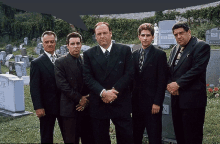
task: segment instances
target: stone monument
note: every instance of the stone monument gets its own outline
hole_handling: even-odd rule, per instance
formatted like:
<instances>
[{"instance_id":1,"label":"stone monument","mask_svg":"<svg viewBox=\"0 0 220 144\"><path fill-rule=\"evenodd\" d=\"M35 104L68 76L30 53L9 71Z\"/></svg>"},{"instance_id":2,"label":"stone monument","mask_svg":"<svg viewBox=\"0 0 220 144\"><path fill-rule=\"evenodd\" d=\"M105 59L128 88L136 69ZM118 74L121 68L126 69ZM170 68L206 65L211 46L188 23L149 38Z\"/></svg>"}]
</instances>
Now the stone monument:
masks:
<instances>
[{"instance_id":1,"label":"stone monument","mask_svg":"<svg viewBox=\"0 0 220 144\"><path fill-rule=\"evenodd\" d=\"M28 37L25 37L24 40L24 45L28 45Z\"/></svg>"},{"instance_id":2,"label":"stone monument","mask_svg":"<svg viewBox=\"0 0 220 144\"><path fill-rule=\"evenodd\" d=\"M157 23L155 23L154 26L154 41L153 45L158 45L158 41L159 33L159 29L157 25Z\"/></svg>"},{"instance_id":3,"label":"stone monument","mask_svg":"<svg viewBox=\"0 0 220 144\"><path fill-rule=\"evenodd\" d=\"M26 76L27 74L25 64L24 62L17 62L15 63L15 67L16 75L19 77Z\"/></svg>"},{"instance_id":4,"label":"stone monument","mask_svg":"<svg viewBox=\"0 0 220 144\"><path fill-rule=\"evenodd\" d=\"M6 52L5 51L1 51L0 54L0 61L2 65L4 65L6 61Z\"/></svg>"},{"instance_id":5,"label":"stone monument","mask_svg":"<svg viewBox=\"0 0 220 144\"><path fill-rule=\"evenodd\" d=\"M220 28L212 28L214 29L207 30L206 33L206 42L211 45L220 45Z\"/></svg>"}]
</instances>

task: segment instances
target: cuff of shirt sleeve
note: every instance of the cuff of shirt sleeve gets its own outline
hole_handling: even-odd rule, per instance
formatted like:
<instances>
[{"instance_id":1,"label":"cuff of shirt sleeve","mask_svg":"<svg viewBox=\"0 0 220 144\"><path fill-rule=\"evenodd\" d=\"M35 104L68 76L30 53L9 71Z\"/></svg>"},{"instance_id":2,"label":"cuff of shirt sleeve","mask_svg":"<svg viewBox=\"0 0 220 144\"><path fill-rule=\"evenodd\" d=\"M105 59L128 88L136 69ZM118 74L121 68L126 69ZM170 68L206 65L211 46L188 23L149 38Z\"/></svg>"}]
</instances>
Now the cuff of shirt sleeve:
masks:
<instances>
[{"instance_id":1,"label":"cuff of shirt sleeve","mask_svg":"<svg viewBox=\"0 0 220 144\"><path fill-rule=\"evenodd\" d=\"M105 89L103 89L100 94L100 97L102 97L102 93L107 90Z\"/></svg>"}]
</instances>

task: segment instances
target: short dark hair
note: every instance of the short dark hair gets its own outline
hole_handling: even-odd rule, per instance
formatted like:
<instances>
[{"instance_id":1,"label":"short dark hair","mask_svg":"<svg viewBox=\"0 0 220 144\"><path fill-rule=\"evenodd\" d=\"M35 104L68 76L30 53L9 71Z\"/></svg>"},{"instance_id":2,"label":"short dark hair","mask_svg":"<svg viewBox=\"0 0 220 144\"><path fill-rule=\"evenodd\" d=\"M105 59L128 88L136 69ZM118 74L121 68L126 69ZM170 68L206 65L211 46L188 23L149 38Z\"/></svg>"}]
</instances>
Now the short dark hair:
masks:
<instances>
[{"instance_id":1,"label":"short dark hair","mask_svg":"<svg viewBox=\"0 0 220 144\"><path fill-rule=\"evenodd\" d=\"M154 36L154 26L152 24L148 23L144 23L140 25L138 29L138 35L140 35L142 30L149 30L150 31L152 36Z\"/></svg>"},{"instance_id":2,"label":"short dark hair","mask_svg":"<svg viewBox=\"0 0 220 144\"><path fill-rule=\"evenodd\" d=\"M57 37L55 33L52 31L46 31L42 34L41 39L42 43L43 41L44 34L45 35L54 35L55 39L55 41L57 41Z\"/></svg>"},{"instance_id":3,"label":"short dark hair","mask_svg":"<svg viewBox=\"0 0 220 144\"><path fill-rule=\"evenodd\" d=\"M112 30L110 26L107 22L99 22L95 25L94 32L95 34L95 29L100 25L105 24L109 29L109 31L113 31Z\"/></svg>"},{"instance_id":4,"label":"short dark hair","mask_svg":"<svg viewBox=\"0 0 220 144\"><path fill-rule=\"evenodd\" d=\"M73 33L69 33L66 38L66 44L69 45L69 39L73 37L76 38L78 37L79 38L81 43L82 43L82 37L79 33L75 32L71 32Z\"/></svg>"},{"instance_id":5,"label":"short dark hair","mask_svg":"<svg viewBox=\"0 0 220 144\"><path fill-rule=\"evenodd\" d=\"M175 29L182 28L187 32L188 32L189 28L188 24L186 23L188 22L180 21L176 23L175 23L172 28L173 33Z\"/></svg>"}]
</instances>

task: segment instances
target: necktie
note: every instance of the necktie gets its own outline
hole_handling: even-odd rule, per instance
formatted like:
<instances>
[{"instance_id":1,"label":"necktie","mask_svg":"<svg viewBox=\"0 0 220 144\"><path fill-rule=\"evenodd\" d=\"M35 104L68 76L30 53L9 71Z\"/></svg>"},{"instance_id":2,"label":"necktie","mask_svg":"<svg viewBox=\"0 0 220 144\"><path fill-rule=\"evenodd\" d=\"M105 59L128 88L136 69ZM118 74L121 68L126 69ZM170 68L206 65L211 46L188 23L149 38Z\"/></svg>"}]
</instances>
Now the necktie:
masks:
<instances>
[{"instance_id":1,"label":"necktie","mask_svg":"<svg viewBox=\"0 0 220 144\"><path fill-rule=\"evenodd\" d=\"M181 48L178 54L175 62L175 67L177 65L182 55L184 48L185 47L181 47Z\"/></svg>"},{"instance_id":2,"label":"necktie","mask_svg":"<svg viewBox=\"0 0 220 144\"><path fill-rule=\"evenodd\" d=\"M55 55L51 55L51 60L54 65L55 63Z\"/></svg>"},{"instance_id":3,"label":"necktie","mask_svg":"<svg viewBox=\"0 0 220 144\"><path fill-rule=\"evenodd\" d=\"M143 49L141 53L140 53L139 66L139 71L141 74L142 70L142 69L144 61L144 57L145 51Z\"/></svg>"},{"instance_id":4,"label":"necktie","mask_svg":"<svg viewBox=\"0 0 220 144\"><path fill-rule=\"evenodd\" d=\"M104 56L105 54L106 59L107 59L110 53L108 50L106 50Z\"/></svg>"}]
</instances>

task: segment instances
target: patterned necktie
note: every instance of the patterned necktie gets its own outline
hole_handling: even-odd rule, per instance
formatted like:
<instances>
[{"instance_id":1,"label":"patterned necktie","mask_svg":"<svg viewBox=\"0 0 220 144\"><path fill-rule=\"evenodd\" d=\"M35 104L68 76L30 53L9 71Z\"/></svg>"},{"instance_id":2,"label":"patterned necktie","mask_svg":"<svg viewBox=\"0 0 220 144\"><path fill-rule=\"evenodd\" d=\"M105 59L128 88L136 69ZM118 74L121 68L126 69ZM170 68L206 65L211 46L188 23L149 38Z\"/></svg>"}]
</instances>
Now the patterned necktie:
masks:
<instances>
[{"instance_id":1,"label":"patterned necktie","mask_svg":"<svg viewBox=\"0 0 220 144\"><path fill-rule=\"evenodd\" d=\"M54 65L55 63L55 58L56 60L55 56L56 57L55 55L51 55L51 60Z\"/></svg>"},{"instance_id":2,"label":"patterned necktie","mask_svg":"<svg viewBox=\"0 0 220 144\"><path fill-rule=\"evenodd\" d=\"M107 59L110 53L108 50L106 50L104 56L105 54L106 59Z\"/></svg>"},{"instance_id":3,"label":"patterned necktie","mask_svg":"<svg viewBox=\"0 0 220 144\"><path fill-rule=\"evenodd\" d=\"M178 54L175 62L175 67L177 65L182 55L184 48L185 47L181 47L181 48Z\"/></svg>"},{"instance_id":4,"label":"patterned necktie","mask_svg":"<svg viewBox=\"0 0 220 144\"><path fill-rule=\"evenodd\" d=\"M144 59L145 51L143 49L141 53L140 53L139 66L139 70L140 74L142 72L143 62L144 64Z\"/></svg>"}]
</instances>

